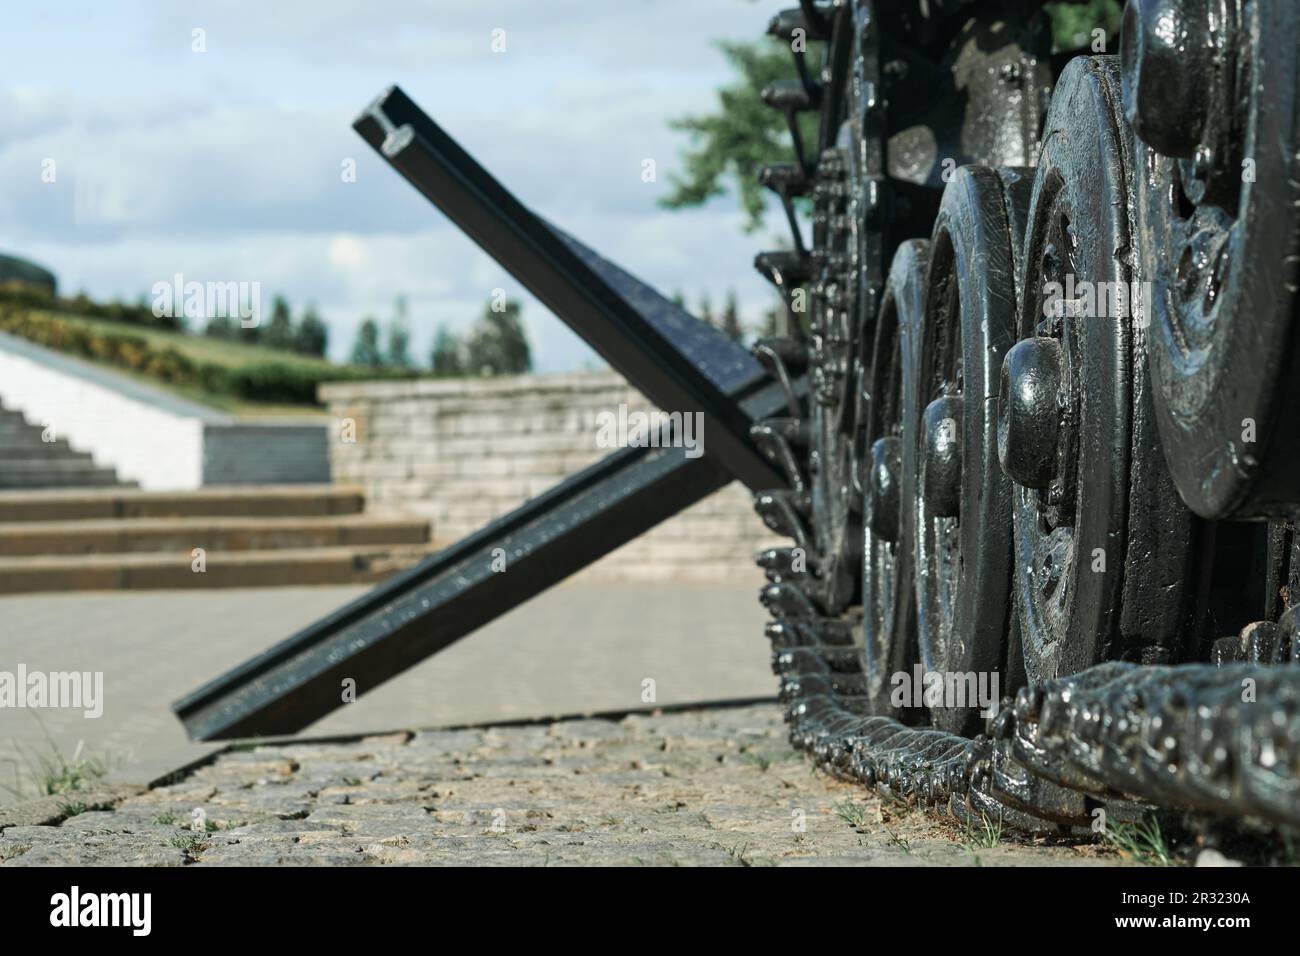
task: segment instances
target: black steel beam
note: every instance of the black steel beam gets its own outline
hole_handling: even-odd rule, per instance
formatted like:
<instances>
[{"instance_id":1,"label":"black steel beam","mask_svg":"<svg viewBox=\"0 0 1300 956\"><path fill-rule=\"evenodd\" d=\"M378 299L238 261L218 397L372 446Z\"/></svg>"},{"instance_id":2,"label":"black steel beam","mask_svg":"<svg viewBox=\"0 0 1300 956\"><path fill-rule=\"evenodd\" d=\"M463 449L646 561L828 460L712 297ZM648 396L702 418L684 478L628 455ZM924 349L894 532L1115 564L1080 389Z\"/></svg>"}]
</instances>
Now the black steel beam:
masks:
<instances>
[{"instance_id":1,"label":"black steel beam","mask_svg":"<svg viewBox=\"0 0 1300 956\"><path fill-rule=\"evenodd\" d=\"M731 481L730 475L708 456L691 459L679 448L626 448L618 451L424 562L381 583L372 591L172 705L193 739L210 740L296 732L341 705L344 679L351 678L362 694L537 594Z\"/></svg>"},{"instance_id":2,"label":"black steel beam","mask_svg":"<svg viewBox=\"0 0 1300 956\"><path fill-rule=\"evenodd\" d=\"M719 462L706 455L690 459L685 448L673 447L674 424L660 432L659 447L622 448L443 551L377 585L371 591L173 704L173 708L193 739L214 740L296 732L342 705L343 679L352 678L358 696L430 656L727 484L732 478ZM761 419L785 409L786 396L778 384L770 383L740 403L744 413Z\"/></svg>"},{"instance_id":3,"label":"black steel beam","mask_svg":"<svg viewBox=\"0 0 1300 956\"><path fill-rule=\"evenodd\" d=\"M652 402L665 412L704 413L707 455L715 456L731 474L756 491L782 486L783 481L749 438L752 421L737 404L737 397L763 384L766 374L745 348L696 318L527 209L396 86L381 95L354 123L355 130L416 188L561 319L569 325Z\"/></svg>"},{"instance_id":4,"label":"black steel beam","mask_svg":"<svg viewBox=\"0 0 1300 956\"><path fill-rule=\"evenodd\" d=\"M787 411L787 396L743 347L671 303L657 292L527 210L398 90L386 92L356 123L357 130L421 190L666 413L704 414L703 455L693 458L675 444L677 422L660 431L658 447L629 447L614 453L440 553L387 580L354 601L173 704L192 738L210 740L296 732L343 704L343 681L353 679L357 694L364 693L532 597L738 477L756 491L784 487L785 481L749 439L750 424Z\"/></svg>"}]
</instances>

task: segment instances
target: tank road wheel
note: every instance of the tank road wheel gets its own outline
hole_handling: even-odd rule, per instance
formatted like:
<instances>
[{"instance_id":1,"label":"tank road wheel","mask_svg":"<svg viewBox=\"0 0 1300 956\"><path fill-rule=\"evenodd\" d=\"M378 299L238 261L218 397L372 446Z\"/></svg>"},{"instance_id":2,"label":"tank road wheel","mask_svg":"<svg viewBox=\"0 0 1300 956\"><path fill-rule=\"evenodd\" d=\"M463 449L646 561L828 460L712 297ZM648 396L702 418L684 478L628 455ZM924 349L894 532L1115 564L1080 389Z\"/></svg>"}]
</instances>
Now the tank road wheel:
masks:
<instances>
[{"instance_id":1,"label":"tank road wheel","mask_svg":"<svg viewBox=\"0 0 1300 956\"><path fill-rule=\"evenodd\" d=\"M970 166L958 169L945 191L933 236L919 347L918 405L923 409L917 436L919 472L914 494L915 583L919 653L927 672L1001 674L997 696L1016 691L1004 669L1010 627L1011 483L1000 470L997 448L997 394L1002 359L1015 340L1017 298L1014 251L1020 238L1009 225L1006 191L1000 174L986 167ZM982 719L976 706L930 708L934 725L967 736L977 732ZM1031 178L1009 171L1021 224L1028 209Z\"/></svg>"},{"instance_id":2,"label":"tank road wheel","mask_svg":"<svg viewBox=\"0 0 1300 956\"><path fill-rule=\"evenodd\" d=\"M1130 314L1109 295L1126 289L1133 276L1129 261L1132 240L1128 212L1128 138L1119 107L1119 71L1116 57L1075 58L1061 75L1046 122L1044 143L1035 179L1024 257L1019 338L1003 362L999 386L998 451L1003 469L1016 485L1013 495L1015 550L1014 587L1029 680L1035 683L1079 671L1105 658L1166 662L1187 620L1185 583L1192 558L1193 523L1164 468L1149 407L1147 372Z\"/></svg>"},{"instance_id":3,"label":"tank road wheel","mask_svg":"<svg viewBox=\"0 0 1300 956\"><path fill-rule=\"evenodd\" d=\"M929 241L910 240L900 245L891 263L871 352L870 395L866 425L868 451L864 465L864 556L863 573L864 655L863 668L874 713L888 713L892 674L909 671L916 659L914 591L912 585L912 539L916 454L919 413L916 403L916 339L922 321L925 274L929 257ZM919 713L897 716L917 718Z\"/></svg>"},{"instance_id":4,"label":"tank road wheel","mask_svg":"<svg viewBox=\"0 0 1300 956\"><path fill-rule=\"evenodd\" d=\"M1152 286L1149 347L1159 428L1177 487L1191 509L1205 517L1284 515L1300 498L1300 391L1287 378L1300 364L1300 336L1296 295L1300 274L1300 123L1300 7L1292 0L1244 0L1238 4L1201 0L1130 0L1125 12L1122 47L1124 104L1127 116L1146 147L1138 153L1137 206L1143 227L1137 245Z\"/></svg>"}]
</instances>

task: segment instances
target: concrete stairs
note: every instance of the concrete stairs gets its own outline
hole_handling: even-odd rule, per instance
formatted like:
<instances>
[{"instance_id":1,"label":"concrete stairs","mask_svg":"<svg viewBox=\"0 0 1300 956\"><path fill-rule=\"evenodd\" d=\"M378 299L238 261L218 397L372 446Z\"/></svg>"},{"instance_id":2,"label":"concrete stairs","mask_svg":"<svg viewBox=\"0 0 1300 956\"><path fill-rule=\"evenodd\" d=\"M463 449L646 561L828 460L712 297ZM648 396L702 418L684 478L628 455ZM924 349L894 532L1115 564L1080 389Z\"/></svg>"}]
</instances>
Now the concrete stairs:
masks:
<instances>
[{"instance_id":1,"label":"concrete stairs","mask_svg":"<svg viewBox=\"0 0 1300 956\"><path fill-rule=\"evenodd\" d=\"M72 449L65 440L43 441L43 428L27 422L21 413L0 406L0 489L31 488L125 486L117 477L113 469L96 465L90 454Z\"/></svg>"},{"instance_id":2,"label":"concrete stairs","mask_svg":"<svg viewBox=\"0 0 1300 956\"><path fill-rule=\"evenodd\" d=\"M375 582L416 562L431 551L429 523L421 518L366 513L362 493L355 488L321 485L214 487L190 492L148 492L127 488L0 491L0 593L137 588L193 588L362 583ZM194 569L201 549L201 571Z\"/></svg>"}]
</instances>

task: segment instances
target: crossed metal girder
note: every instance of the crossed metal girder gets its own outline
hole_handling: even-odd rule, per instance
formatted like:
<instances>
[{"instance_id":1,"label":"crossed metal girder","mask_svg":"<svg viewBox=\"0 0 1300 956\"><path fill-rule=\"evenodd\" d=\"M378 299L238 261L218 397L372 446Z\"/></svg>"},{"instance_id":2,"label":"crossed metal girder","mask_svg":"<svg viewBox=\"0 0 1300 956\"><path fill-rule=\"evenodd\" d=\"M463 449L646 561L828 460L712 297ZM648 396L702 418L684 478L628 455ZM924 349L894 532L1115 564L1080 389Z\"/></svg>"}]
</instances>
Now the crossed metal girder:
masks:
<instances>
[{"instance_id":1,"label":"crossed metal girder","mask_svg":"<svg viewBox=\"0 0 1300 956\"><path fill-rule=\"evenodd\" d=\"M344 680L352 679L361 695L487 623L737 478L757 492L787 485L751 440L752 424L783 412L793 399L744 348L525 208L395 86L379 98L354 124L359 133L421 191L663 411L704 414L703 456L691 458L677 440L678 421L667 420L655 446L622 448L443 551L377 585L373 590L172 704L193 739L212 740L296 732L342 705ZM802 401L807 388L795 385Z\"/></svg>"},{"instance_id":2,"label":"crossed metal girder","mask_svg":"<svg viewBox=\"0 0 1300 956\"><path fill-rule=\"evenodd\" d=\"M396 86L376 99L354 124L355 130L419 191L578 334L654 404L666 412L703 412L708 448L733 475L755 491L779 487L783 482L752 442L748 431L753 423L736 404L735 396L765 380L765 372L743 346L701 321L527 209Z\"/></svg>"},{"instance_id":3,"label":"crossed metal girder","mask_svg":"<svg viewBox=\"0 0 1300 956\"><path fill-rule=\"evenodd\" d=\"M681 448L626 448L615 453L411 569L389 578L366 594L172 705L193 739L210 740L296 732L343 704L343 681L351 677L359 695L428 657L729 482L730 476L707 457L688 459Z\"/></svg>"}]
</instances>

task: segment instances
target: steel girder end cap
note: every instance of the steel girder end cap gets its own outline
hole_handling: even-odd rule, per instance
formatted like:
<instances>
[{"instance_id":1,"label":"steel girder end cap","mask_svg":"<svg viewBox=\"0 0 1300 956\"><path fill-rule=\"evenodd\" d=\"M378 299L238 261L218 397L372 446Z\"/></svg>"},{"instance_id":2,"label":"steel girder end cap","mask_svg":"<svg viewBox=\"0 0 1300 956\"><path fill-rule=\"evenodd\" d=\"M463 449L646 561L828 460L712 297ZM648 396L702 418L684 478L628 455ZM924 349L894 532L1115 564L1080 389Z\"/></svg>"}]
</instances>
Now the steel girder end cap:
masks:
<instances>
[{"instance_id":1,"label":"steel girder end cap","mask_svg":"<svg viewBox=\"0 0 1300 956\"><path fill-rule=\"evenodd\" d=\"M998 458L1003 471L1012 481L1029 488L1044 489L1049 486L1056 470L1058 437L1060 429L1058 398L1062 383L1063 359L1060 341L1047 337L1035 337L1019 341L1009 350L1003 362L1000 377L998 417Z\"/></svg>"}]
</instances>

